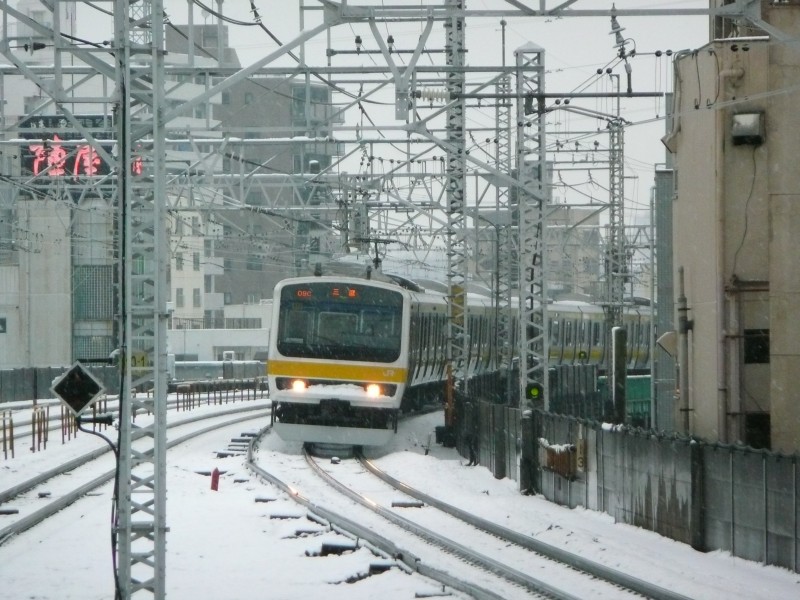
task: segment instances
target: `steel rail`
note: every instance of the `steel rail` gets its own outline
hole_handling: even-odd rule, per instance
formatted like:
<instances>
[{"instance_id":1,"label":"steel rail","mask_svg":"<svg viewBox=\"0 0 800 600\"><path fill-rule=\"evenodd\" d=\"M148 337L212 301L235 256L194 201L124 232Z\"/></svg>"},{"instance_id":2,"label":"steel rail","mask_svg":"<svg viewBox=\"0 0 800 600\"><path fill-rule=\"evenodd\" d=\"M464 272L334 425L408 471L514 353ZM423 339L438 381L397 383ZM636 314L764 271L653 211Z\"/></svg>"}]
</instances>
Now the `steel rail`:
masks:
<instances>
[{"instance_id":1,"label":"steel rail","mask_svg":"<svg viewBox=\"0 0 800 600\"><path fill-rule=\"evenodd\" d=\"M688 597L608 567L502 526L458 508L418 490L387 474L361 455L356 456L361 465L386 483L399 491L490 534L507 541L602 580L657 600L692 600Z\"/></svg>"},{"instance_id":2,"label":"steel rail","mask_svg":"<svg viewBox=\"0 0 800 600\"><path fill-rule=\"evenodd\" d=\"M39 474L21 483L0 492L0 505L58 475L76 468L112 450L107 446L102 446ZM260 410L265 410L265 406L251 407L241 406L216 413L203 415L198 415L168 424L168 429L193 423L198 421L245 412ZM134 439L138 439L144 432L134 433Z\"/></svg>"},{"instance_id":3,"label":"steel rail","mask_svg":"<svg viewBox=\"0 0 800 600\"><path fill-rule=\"evenodd\" d=\"M510 567L501 562L480 553L460 543L434 532L398 515L345 486L327 473L306 453L306 459L317 474L338 491L396 525L441 548L460 557L465 560L482 568L511 583L518 585L527 590L532 592L561 600L579 600L576 596L569 594L542 581Z\"/></svg>"},{"instance_id":4,"label":"steel rail","mask_svg":"<svg viewBox=\"0 0 800 600\"><path fill-rule=\"evenodd\" d=\"M355 539L356 543L364 543L370 549L397 561L408 570L438 582L453 589L469 595L477 600L506 600L503 596L477 585L466 582L444 571L429 566L412 553L399 547L392 541L361 525L318 504L303 496L300 491L282 481L276 476L257 465L253 457L253 451L259 440L269 428L268 426L251 444L248 452L247 467L254 474L270 482L284 492L296 502L309 510L312 515L326 522L336 531Z\"/></svg>"},{"instance_id":5,"label":"steel rail","mask_svg":"<svg viewBox=\"0 0 800 600\"><path fill-rule=\"evenodd\" d=\"M51 502L47 505L21 518L14 523L0 530L0 546L13 537L35 526L73 503L89 492L112 479L116 473L116 469L113 469ZM167 448L171 448L199 436L217 429L256 418L252 415L246 415L200 429L167 442ZM218 414L209 416L208 418L220 417ZM263 406L251 411L263 410ZM231 412L242 412L240 410ZM184 424L192 420L187 420Z\"/></svg>"}]
</instances>

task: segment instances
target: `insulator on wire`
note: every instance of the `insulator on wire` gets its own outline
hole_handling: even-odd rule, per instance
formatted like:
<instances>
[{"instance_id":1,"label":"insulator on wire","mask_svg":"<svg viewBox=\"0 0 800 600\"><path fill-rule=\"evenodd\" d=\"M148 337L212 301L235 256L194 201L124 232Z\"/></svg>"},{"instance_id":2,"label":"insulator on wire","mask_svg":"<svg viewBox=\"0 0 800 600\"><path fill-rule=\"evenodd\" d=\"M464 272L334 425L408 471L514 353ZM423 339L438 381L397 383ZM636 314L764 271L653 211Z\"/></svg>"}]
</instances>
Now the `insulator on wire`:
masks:
<instances>
[{"instance_id":1,"label":"insulator on wire","mask_svg":"<svg viewBox=\"0 0 800 600\"><path fill-rule=\"evenodd\" d=\"M417 91L418 96L424 100L432 101L435 100L450 100L450 96L448 91L444 89L426 88Z\"/></svg>"}]
</instances>

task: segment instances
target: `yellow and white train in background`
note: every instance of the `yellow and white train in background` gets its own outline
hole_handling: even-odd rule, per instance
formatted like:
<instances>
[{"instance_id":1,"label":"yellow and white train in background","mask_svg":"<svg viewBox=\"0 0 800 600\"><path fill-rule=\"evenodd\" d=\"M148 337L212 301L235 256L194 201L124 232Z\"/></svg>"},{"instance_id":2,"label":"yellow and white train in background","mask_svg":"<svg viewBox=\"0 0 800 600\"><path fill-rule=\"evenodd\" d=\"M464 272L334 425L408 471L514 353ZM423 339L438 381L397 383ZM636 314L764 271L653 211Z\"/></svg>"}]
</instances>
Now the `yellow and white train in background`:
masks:
<instances>
[{"instance_id":1,"label":"yellow and white train in background","mask_svg":"<svg viewBox=\"0 0 800 600\"><path fill-rule=\"evenodd\" d=\"M396 430L398 414L431 398L443 398L446 375L447 325L447 299L443 294L427 292L416 286L356 277L313 276L285 279L276 286L273 298L273 315L267 367L274 429L283 439L319 443L376 446L386 444ZM601 307L583 302L555 302L548 305L550 364L604 364L604 315ZM466 327L470 342L465 360L469 379L499 376L497 313L489 298L469 294ZM625 311L625 326L628 331L628 360L630 371L649 369L650 309L646 305ZM510 340L511 347L516 349L516 340Z\"/></svg>"}]
</instances>

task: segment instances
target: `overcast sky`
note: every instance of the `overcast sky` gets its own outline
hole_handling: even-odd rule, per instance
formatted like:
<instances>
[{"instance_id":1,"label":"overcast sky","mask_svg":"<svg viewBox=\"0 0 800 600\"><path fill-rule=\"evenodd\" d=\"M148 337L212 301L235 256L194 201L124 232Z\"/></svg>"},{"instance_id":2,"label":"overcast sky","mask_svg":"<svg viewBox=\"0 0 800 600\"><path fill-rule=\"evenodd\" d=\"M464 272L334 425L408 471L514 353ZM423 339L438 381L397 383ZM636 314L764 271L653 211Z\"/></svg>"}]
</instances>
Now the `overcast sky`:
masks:
<instances>
[{"instance_id":1,"label":"overcast sky","mask_svg":"<svg viewBox=\"0 0 800 600\"><path fill-rule=\"evenodd\" d=\"M610 17L536 18L508 18L505 30L505 59L507 64L514 63L513 51L530 41L545 49L546 88L549 93L577 91L610 92L615 90L615 80L607 76L597 78L597 69L613 68L625 89L625 70L617 58ZM708 17L704 16L619 17L628 52L635 49L637 55L630 58L633 92L664 93L672 89L670 58L655 53L698 48L708 42ZM636 124L625 129L626 191L628 202L628 222L640 221L639 214L646 216L654 165L665 161L664 147L659 141L664 132L665 101L661 98L621 99L620 110L624 118ZM229 38L245 66L276 50L277 44L255 23L249 1L228 1L221 4L225 15L251 26L229 24ZM504 59L501 24L498 17L470 18L466 28L467 64L471 66L500 65ZM307 63L322 67L329 61L325 55L329 36L331 47L340 50L353 50L355 34L362 35L364 49L376 50L378 46L367 26L342 24L314 37L305 47ZM301 31L300 1L253 0L263 24L283 43L291 42ZM80 14L78 36L97 41L113 36L109 18L98 17L91 7L81 5ZM551 144L560 135L577 130L601 128L604 123L560 111L557 118L551 119L547 135ZM395 22L378 25L383 35L393 35L397 49L413 49L424 27L424 23ZM708 8L705 0L616 0L616 8L685 9ZM617 111L616 101L607 98L574 100L572 105L606 114ZM383 65L383 58L373 54L334 56L333 65ZM165 11L173 24L188 23L188 9L185 0L165 0ZM465 0L469 10L510 10L513 6L501 0ZM483 115L472 112L466 126L476 128L494 124L494 112L488 108ZM578 0L571 8L579 10L611 9L612 1ZM306 10L303 17L306 30L321 21L320 10ZM213 24L217 19L195 5L194 23ZM441 47L443 40L441 25L436 24L431 35L430 46ZM375 112L370 116L387 125L397 125L390 110L385 119ZM382 7L386 2L361 0L349 3ZM392 103L394 91L387 87L381 99ZM425 5L421 1L393 0L392 4ZM357 122L359 115L352 111L346 117L349 124ZM316 9L322 5L312 0L304 0L305 4ZM208 0L205 4L217 11L219 3ZM294 64L291 58L285 57L276 64ZM549 8L559 4L554 0L547 0ZM529 5L538 9L540 3L530 1Z\"/></svg>"}]
</instances>

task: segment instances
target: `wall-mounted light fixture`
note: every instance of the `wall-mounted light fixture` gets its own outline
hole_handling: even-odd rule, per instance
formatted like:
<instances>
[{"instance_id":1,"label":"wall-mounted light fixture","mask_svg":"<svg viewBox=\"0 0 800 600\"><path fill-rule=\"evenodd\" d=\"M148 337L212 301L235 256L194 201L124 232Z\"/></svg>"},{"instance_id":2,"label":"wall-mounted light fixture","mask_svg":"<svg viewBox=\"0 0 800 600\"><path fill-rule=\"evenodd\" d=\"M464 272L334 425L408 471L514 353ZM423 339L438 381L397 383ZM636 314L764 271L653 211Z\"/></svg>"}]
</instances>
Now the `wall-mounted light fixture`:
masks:
<instances>
[{"instance_id":1,"label":"wall-mounted light fixture","mask_svg":"<svg viewBox=\"0 0 800 600\"><path fill-rule=\"evenodd\" d=\"M763 111L762 112L746 113L733 114L732 119L731 132L734 145L759 145L763 143L765 138L764 115Z\"/></svg>"}]
</instances>

